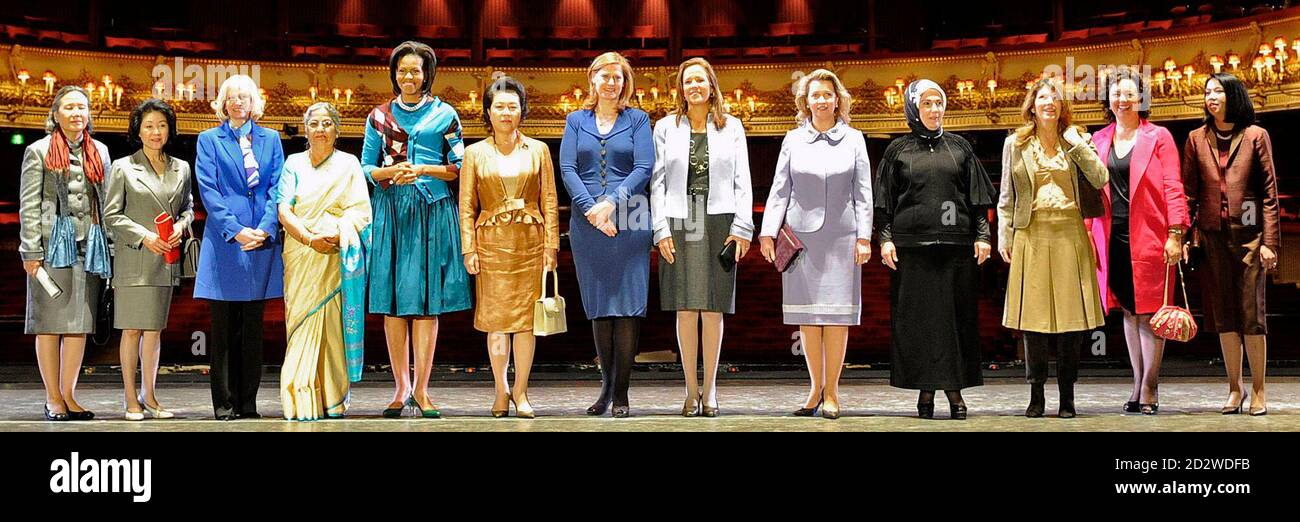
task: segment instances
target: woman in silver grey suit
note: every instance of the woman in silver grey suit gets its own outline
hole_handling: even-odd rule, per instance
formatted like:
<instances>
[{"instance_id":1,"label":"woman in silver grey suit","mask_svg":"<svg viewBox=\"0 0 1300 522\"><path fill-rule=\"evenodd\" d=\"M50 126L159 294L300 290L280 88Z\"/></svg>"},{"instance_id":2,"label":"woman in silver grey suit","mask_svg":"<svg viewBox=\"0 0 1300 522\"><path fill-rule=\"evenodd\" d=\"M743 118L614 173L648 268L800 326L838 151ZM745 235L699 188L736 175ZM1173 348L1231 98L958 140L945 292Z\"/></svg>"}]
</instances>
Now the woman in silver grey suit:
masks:
<instances>
[{"instance_id":1,"label":"woman in silver grey suit","mask_svg":"<svg viewBox=\"0 0 1300 522\"><path fill-rule=\"evenodd\" d=\"M46 125L47 136L29 145L24 152L20 184L20 253L27 276L26 316L24 334L36 334L36 354L46 393L44 412L47 420L90 420L94 414L79 405L74 396L85 347L86 335L94 331L99 298L111 271L107 257L107 239L100 224L104 171L109 158L107 147L90 137L92 129L88 95L83 88L66 85L56 93Z\"/></svg>"},{"instance_id":2,"label":"woman in silver grey suit","mask_svg":"<svg viewBox=\"0 0 1300 522\"><path fill-rule=\"evenodd\" d=\"M165 153L164 148L176 135L176 116L171 106L160 99L148 99L134 109L129 119L129 139L143 146L136 154L114 161L109 172L104 210L106 224L113 232L117 246L114 258L114 327L122 330L119 352L122 366L127 420L143 420L146 411L155 418L170 418L174 415L159 404L154 393L160 352L160 332L166 326L173 288L179 281L179 262L167 262L166 254L180 248L182 235L194 219L190 164ZM161 238L156 220L170 220L171 234ZM137 364L141 367L142 390L137 394L135 376ZM177 251L172 259L180 260Z\"/></svg>"},{"instance_id":3,"label":"woman in silver grey suit","mask_svg":"<svg viewBox=\"0 0 1300 522\"><path fill-rule=\"evenodd\" d=\"M712 66L703 58L691 58L679 66L678 88L682 94L675 111L659 120L654 127L655 164L650 183L654 236L660 255L659 272L662 310L677 313L677 336L688 393L681 415L715 417L719 412L716 396L716 380L722 342L723 314L735 313L736 263L746 254L754 231L749 163L744 128L738 119L724 112L722 91ZM703 391L697 381L697 356L702 351L705 364Z\"/></svg>"}]
</instances>

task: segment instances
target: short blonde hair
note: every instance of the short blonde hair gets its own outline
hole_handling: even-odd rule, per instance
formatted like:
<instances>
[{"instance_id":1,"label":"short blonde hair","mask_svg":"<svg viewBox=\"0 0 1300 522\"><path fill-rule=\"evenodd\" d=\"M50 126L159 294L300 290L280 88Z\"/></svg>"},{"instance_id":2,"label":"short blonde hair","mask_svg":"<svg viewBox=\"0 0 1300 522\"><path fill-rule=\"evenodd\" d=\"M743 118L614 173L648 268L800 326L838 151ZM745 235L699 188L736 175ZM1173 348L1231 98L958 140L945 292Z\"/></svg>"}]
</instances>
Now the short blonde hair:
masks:
<instances>
[{"instance_id":1,"label":"short blonde hair","mask_svg":"<svg viewBox=\"0 0 1300 522\"><path fill-rule=\"evenodd\" d=\"M264 114L265 102L255 81L247 75L237 74L229 77L221 84L217 98L210 104L219 120L226 123L229 119L224 110L224 106L231 90L239 88L248 92L252 101L250 112L251 120L255 121L260 119Z\"/></svg>"},{"instance_id":2,"label":"short blonde hair","mask_svg":"<svg viewBox=\"0 0 1300 522\"><path fill-rule=\"evenodd\" d=\"M801 123L811 117L807 102L808 90L812 81L824 81L832 84L836 95L838 108L837 113L837 118L844 123L849 123L852 99L850 94L841 81L833 72L825 69L817 69L798 80L795 96L795 103L797 110L796 119Z\"/></svg>"},{"instance_id":3,"label":"short blonde hair","mask_svg":"<svg viewBox=\"0 0 1300 522\"><path fill-rule=\"evenodd\" d=\"M587 72L587 76L589 91L582 103L582 108L590 110L596 108L598 97L592 77L599 69L612 64L619 65L624 77L624 82L617 109L621 111L627 108L630 103L634 89L633 71L627 59L617 52L610 51L602 54L594 59Z\"/></svg>"}]
</instances>

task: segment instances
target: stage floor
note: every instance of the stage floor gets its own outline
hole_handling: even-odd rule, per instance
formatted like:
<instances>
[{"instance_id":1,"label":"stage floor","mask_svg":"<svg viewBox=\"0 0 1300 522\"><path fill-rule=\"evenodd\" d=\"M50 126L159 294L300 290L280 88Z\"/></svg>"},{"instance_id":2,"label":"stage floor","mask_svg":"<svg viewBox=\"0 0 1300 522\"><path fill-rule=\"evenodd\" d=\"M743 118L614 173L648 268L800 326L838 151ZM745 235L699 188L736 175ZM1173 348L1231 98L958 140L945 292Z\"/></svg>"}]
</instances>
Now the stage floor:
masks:
<instances>
[{"instance_id":1,"label":"stage floor","mask_svg":"<svg viewBox=\"0 0 1300 522\"><path fill-rule=\"evenodd\" d=\"M1287 376L1271 380L1268 386L1268 416L1221 415L1218 411L1227 395L1223 381L1204 377L1170 377L1161 385L1161 414L1154 416L1119 413L1132 385L1123 379L1106 377L1084 379L1076 388L1078 419L1055 419L1057 393L1053 382L1047 386L1048 418L1026 419L1022 415L1028 399L1028 386L1016 378L989 379L987 385L967 390L964 395L970 409L970 419L963 422L947 420L947 405L941 393L936 402L936 420L915 419L916 392L897 389L878 379L857 379L841 384L842 419L796 418L789 413L802 405L807 383L791 379L724 381L719 388L720 418L684 418L678 415L685 393L680 383L667 380L634 381L631 391L632 418L589 417L583 413L597 393L598 383L587 381L540 381L530 389L530 399L539 416L535 420L489 417L493 389L486 383L437 383L430 393L444 414L442 419L383 419L378 413L391 398L391 383L363 382L353 388L352 408L347 419L292 423L278 418L281 410L273 379L264 380L259 399L260 413L267 417L259 420L213 421L208 389L205 383L162 383L158 395L163 404L178 415L176 419L129 422L122 418L121 385L104 382L82 384L78 394L80 404L96 412L96 420L85 422L45 422L40 413L44 392L34 384L6 384L0 387L0 431L74 432L79 431L273 431L720 431L1300 431L1300 378Z\"/></svg>"}]
</instances>

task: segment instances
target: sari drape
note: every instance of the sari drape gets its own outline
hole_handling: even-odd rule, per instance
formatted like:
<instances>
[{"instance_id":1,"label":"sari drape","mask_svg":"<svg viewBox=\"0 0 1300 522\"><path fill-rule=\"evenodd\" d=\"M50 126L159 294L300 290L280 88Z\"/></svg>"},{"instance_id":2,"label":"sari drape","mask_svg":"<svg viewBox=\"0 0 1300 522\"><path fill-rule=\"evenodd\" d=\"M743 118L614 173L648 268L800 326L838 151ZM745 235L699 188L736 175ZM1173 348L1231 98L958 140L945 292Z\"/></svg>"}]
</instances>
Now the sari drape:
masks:
<instances>
[{"instance_id":1,"label":"sari drape","mask_svg":"<svg viewBox=\"0 0 1300 522\"><path fill-rule=\"evenodd\" d=\"M281 372L281 398L285 419L314 420L326 416L342 416L348 407L349 383L360 379L364 325L364 239L368 237L371 212L366 183L359 161L352 155L337 151L318 167L313 167L307 152L292 155L286 162L277 195L281 204L288 203L293 212L312 233L339 236L339 250L323 254L286 235L283 257L285 268L285 309L288 332L285 359Z\"/></svg>"}]
</instances>

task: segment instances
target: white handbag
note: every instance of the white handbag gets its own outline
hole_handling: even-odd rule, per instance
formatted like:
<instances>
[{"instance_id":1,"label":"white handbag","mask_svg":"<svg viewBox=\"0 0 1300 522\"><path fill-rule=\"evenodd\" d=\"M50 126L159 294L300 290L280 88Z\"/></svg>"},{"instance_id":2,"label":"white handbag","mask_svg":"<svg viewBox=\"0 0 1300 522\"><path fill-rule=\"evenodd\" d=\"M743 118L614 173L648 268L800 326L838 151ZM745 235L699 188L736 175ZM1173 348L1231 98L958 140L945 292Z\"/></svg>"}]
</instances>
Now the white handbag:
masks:
<instances>
[{"instance_id":1,"label":"white handbag","mask_svg":"<svg viewBox=\"0 0 1300 522\"><path fill-rule=\"evenodd\" d=\"M564 298L559 295L558 278L558 273L553 270L543 270L541 283L542 295L539 299L535 301L534 310L533 332L535 336L545 336L567 332L567 321L565 311L566 304ZM552 272L556 272L553 282L553 297L546 297L547 275Z\"/></svg>"}]
</instances>

